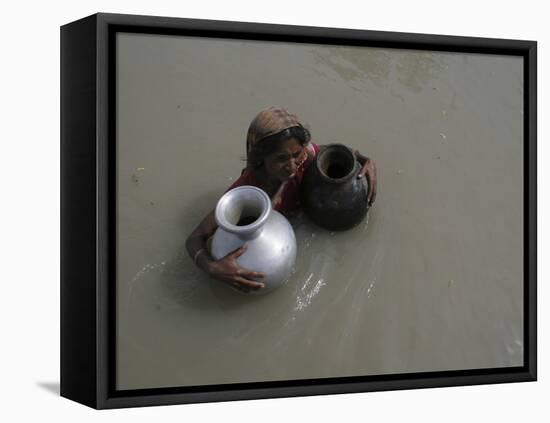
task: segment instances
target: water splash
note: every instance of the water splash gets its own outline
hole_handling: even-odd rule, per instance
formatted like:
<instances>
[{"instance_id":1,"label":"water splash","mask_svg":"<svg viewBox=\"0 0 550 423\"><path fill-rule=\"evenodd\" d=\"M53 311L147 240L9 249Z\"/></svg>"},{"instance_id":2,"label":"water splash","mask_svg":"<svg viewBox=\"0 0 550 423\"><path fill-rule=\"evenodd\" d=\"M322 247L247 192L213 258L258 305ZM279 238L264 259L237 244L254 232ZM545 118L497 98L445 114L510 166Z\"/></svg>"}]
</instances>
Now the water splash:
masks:
<instances>
[{"instance_id":1,"label":"water splash","mask_svg":"<svg viewBox=\"0 0 550 423\"><path fill-rule=\"evenodd\" d=\"M313 288L302 296L299 295L297 298L296 305L294 309L296 311L300 311L304 309L310 305L313 299L319 292L321 288L325 285L325 281L322 278L318 280ZM302 292L305 292L306 285L302 288ZM312 276L311 274L306 283L308 283Z\"/></svg>"},{"instance_id":2,"label":"water splash","mask_svg":"<svg viewBox=\"0 0 550 423\"><path fill-rule=\"evenodd\" d=\"M507 360L509 365L516 365L522 361L524 356L524 351L523 340L517 338L512 341L507 343L505 347L507 355Z\"/></svg>"},{"instance_id":3,"label":"water splash","mask_svg":"<svg viewBox=\"0 0 550 423\"><path fill-rule=\"evenodd\" d=\"M371 296L372 291L376 283L376 278L374 278L371 282L367 290L366 296L368 300Z\"/></svg>"},{"instance_id":4,"label":"water splash","mask_svg":"<svg viewBox=\"0 0 550 423\"><path fill-rule=\"evenodd\" d=\"M313 276L313 273L311 273L304 283L304 284L301 289L302 292L304 292L309 284L309 283L311 280Z\"/></svg>"},{"instance_id":5,"label":"water splash","mask_svg":"<svg viewBox=\"0 0 550 423\"><path fill-rule=\"evenodd\" d=\"M132 295L135 287L137 286L139 281L147 274L157 271L162 274L167 263L165 260L159 263L147 264L140 269L133 277L128 283L129 287L129 294Z\"/></svg>"}]
</instances>

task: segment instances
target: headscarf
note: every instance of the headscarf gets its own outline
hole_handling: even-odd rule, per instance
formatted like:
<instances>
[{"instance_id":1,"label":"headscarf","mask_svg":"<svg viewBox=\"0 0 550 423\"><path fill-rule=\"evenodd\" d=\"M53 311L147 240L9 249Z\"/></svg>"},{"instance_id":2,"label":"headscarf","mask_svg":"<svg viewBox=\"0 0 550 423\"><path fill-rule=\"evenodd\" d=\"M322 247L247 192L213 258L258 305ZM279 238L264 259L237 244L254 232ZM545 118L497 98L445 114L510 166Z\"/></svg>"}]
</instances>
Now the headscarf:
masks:
<instances>
[{"instance_id":1,"label":"headscarf","mask_svg":"<svg viewBox=\"0 0 550 423\"><path fill-rule=\"evenodd\" d=\"M259 112L250 124L247 135L247 165L251 167L250 158L250 153L257 144L267 137L277 134L291 127L301 127L307 130L307 129L302 123L296 115L292 114L285 109L280 107L272 106Z\"/></svg>"}]
</instances>

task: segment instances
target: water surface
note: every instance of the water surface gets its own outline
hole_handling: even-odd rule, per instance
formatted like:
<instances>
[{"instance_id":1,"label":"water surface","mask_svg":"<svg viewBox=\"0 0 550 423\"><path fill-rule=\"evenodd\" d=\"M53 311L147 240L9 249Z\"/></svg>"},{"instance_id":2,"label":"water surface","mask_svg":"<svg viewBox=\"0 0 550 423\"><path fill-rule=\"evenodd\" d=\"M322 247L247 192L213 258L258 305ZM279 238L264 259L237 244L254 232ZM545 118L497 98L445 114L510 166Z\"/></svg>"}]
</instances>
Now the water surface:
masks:
<instances>
[{"instance_id":1,"label":"water surface","mask_svg":"<svg viewBox=\"0 0 550 423\"><path fill-rule=\"evenodd\" d=\"M124 34L118 37L118 169L117 388L127 389L514 366L523 365L523 192L522 59L504 56L420 51ZM379 170L378 198L365 221L351 231L336 233L319 229L302 217L293 221L298 241L298 256L294 276L285 286L264 297L247 297L210 278L193 265L184 248L185 239L242 170L248 124L258 111L272 104L287 107L309 124L315 143L342 142L375 159Z\"/></svg>"}]
</instances>

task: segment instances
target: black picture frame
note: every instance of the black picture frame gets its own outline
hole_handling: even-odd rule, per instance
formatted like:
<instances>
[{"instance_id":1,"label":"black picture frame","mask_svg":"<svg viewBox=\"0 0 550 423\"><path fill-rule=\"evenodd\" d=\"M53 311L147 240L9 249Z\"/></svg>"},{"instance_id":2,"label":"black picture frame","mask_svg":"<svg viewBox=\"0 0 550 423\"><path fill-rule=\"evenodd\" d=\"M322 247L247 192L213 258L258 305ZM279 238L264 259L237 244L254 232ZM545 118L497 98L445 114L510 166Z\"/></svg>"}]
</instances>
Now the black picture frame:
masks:
<instances>
[{"instance_id":1,"label":"black picture frame","mask_svg":"<svg viewBox=\"0 0 550 423\"><path fill-rule=\"evenodd\" d=\"M536 270L537 220L536 212L537 98L537 43L532 41L478 38L235 22L111 14L99 13L61 27L61 395L96 409L329 394L528 381L537 380ZM114 69L116 54L114 41L117 32L128 32L275 41L509 55L523 57L524 69L524 298L524 366L516 367L289 381L248 383L118 391L114 388L116 335L114 326L115 290L115 192L113 181L116 170Z\"/></svg>"}]
</instances>

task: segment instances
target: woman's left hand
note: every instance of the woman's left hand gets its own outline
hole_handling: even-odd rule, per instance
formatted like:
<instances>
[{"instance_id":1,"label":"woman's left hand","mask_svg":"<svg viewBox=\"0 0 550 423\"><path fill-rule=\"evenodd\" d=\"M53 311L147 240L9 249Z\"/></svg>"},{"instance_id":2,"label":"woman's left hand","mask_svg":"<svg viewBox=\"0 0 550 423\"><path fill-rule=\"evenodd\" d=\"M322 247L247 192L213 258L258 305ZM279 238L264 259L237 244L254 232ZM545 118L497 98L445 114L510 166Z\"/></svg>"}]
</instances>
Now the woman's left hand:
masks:
<instances>
[{"instance_id":1,"label":"woman's left hand","mask_svg":"<svg viewBox=\"0 0 550 423\"><path fill-rule=\"evenodd\" d=\"M369 190L367 197L367 200L369 207L372 206L376 198L377 182L376 166L373 160L365 157L362 161L362 168L357 176L358 179L366 176L368 182Z\"/></svg>"}]
</instances>

